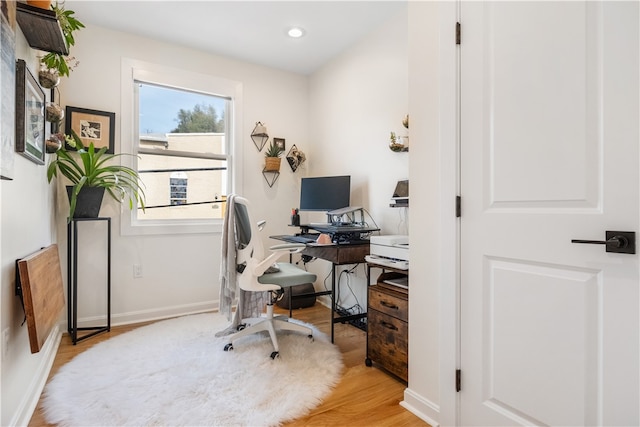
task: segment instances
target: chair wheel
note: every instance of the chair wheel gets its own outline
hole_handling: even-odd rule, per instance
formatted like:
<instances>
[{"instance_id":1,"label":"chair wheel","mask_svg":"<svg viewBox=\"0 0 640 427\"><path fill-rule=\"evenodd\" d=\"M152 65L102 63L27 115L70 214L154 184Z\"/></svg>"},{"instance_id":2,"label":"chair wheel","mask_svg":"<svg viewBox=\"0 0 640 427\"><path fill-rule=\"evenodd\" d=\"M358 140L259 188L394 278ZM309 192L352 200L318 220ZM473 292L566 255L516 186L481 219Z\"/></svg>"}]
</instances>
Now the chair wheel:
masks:
<instances>
[{"instance_id":1,"label":"chair wheel","mask_svg":"<svg viewBox=\"0 0 640 427\"><path fill-rule=\"evenodd\" d=\"M371 367L372 365L372 360L370 358L366 358L365 360L365 364L367 367Z\"/></svg>"},{"instance_id":2,"label":"chair wheel","mask_svg":"<svg viewBox=\"0 0 640 427\"><path fill-rule=\"evenodd\" d=\"M232 343L229 343L225 345L224 350L225 351L233 350L233 346Z\"/></svg>"},{"instance_id":3,"label":"chair wheel","mask_svg":"<svg viewBox=\"0 0 640 427\"><path fill-rule=\"evenodd\" d=\"M314 343L314 338L312 334L309 334L308 337L312 343L313 341Z\"/></svg>"},{"instance_id":4,"label":"chair wheel","mask_svg":"<svg viewBox=\"0 0 640 427\"><path fill-rule=\"evenodd\" d=\"M236 329L238 330L236 331L240 331L245 329L247 325L245 324L239 324Z\"/></svg>"},{"instance_id":5,"label":"chair wheel","mask_svg":"<svg viewBox=\"0 0 640 427\"><path fill-rule=\"evenodd\" d=\"M277 351L273 351L270 356L271 359L274 359L279 358L279 352Z\"/></svg>"}]
</instances>

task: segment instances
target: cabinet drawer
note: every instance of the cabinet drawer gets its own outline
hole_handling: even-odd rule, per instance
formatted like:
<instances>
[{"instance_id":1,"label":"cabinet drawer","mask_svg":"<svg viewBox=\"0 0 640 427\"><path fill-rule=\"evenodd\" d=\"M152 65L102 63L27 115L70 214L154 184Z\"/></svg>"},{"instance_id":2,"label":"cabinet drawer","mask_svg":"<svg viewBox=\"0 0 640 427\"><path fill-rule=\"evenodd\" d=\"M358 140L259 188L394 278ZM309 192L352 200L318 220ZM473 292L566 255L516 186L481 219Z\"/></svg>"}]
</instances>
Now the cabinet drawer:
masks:
<instances>
[{"instance_id":1,"label":"cabinet drawer","mask_svg":"<svg viewBox=\"0 0 640 427\"><path fill-rule=\"evenodd\" d=\"M367 357L392 373L406 381L408 377L408 328L407 323L395 318L379 312L375 310L369 310L368 315L368 341Z\"/></svg>"},{"instance_id":2,"label":"cabinet drawer","mask_svg":"<svg viewBox=\"0 0 640 427\"><path fill-rule=\"evenodd\" d=\"M406 322L408 321L408 301L406 295L375 286L371 286L369 289L368 302L369 308L389 315Z\"/></svg>"}]
</instances>

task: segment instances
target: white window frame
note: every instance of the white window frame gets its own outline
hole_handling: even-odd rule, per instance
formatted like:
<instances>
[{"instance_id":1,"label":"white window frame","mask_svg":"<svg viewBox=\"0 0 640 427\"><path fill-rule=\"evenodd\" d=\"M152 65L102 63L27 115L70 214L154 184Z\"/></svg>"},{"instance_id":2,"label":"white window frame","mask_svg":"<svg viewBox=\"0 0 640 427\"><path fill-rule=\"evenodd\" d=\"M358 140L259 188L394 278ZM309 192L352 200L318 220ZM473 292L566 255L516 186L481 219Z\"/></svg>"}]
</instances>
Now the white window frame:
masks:
<instances>
[{"instance_id":1,"label":"white window frame","mask_svg":"<svg viewBox=\"0 0 640 427\"><path fill-rule=\"evenodd\" d=\"M121 149L123 153L130 153L134 156L121 156L121 162L137 170L137 142L139 138L138 119L139 113L135 93L136 81L140 81L178 89L194 91L214 95L231 99L232 108L225 110L225 120L227 120L227 156L228 176L232 182L230 192L241 193L243 186L241 181L242 173L241 139L242 119L242 84L236 81L127 58L123 58L121 66ZM138 220L136 207L130 211L126 209L121 212L121 235L132 235L187 234L196 233L220 233L222 229L222 219L184 219Z\"/></svg>"}]
</instances>

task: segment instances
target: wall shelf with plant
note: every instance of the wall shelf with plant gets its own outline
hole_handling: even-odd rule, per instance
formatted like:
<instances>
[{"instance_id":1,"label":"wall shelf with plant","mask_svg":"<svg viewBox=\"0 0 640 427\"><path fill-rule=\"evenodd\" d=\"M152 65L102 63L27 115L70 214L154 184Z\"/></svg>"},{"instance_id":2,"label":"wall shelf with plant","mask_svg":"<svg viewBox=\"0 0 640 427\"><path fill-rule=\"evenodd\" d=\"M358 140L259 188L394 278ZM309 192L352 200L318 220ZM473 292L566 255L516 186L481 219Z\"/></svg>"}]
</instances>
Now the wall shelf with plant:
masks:
<instances>
[{"instance_id":1,"label":"wall shelf with plant","mask_svg":"<svg viewBox=\"0 0 640 427\"><path fill-rule=\"evenodd\" d=\"M58 20L56 11L44 9L20 2L16 2L16 19L28 43L32 48L64 55L68 55L69 51L60 24Z\"/></svg>"},{"instance_id":2,"label":"wall shelf with plant","mask_svg":"<svg viewBox=\"0 0 640 427\"><path fill-rule=\"evenodd\" d=\"M409 135L397 135L393 130L390 134L390 140L389 147L391 151L398 152L405 152L409 151ZM403 118L402 123L403 127L408 131L409 127L409 116L407 115Z\"/></svg>"}]
</instances>

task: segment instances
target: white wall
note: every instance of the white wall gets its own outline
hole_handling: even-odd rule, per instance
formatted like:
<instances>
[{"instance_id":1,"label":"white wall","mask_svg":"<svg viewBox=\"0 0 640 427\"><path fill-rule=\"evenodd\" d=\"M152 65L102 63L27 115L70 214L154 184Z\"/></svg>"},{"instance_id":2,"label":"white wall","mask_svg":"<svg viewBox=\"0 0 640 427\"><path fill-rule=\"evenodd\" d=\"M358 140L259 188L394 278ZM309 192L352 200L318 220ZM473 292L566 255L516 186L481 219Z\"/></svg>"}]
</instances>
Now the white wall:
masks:
<instances>
[{"instance_id":1,"label":"white wall","mask_svg":"<svg viewBox=\"0 0 640 427\"><path fill-rule=\"evenodd\" d=\"M276 184L270 189L261 174L265 154L257 152L249 136L256 121L265 121L272 136L286 138L287 147L294 143L303 150L307 150L307 118L308 90L306 77L214 56L168 44L90 26L79 32L72 52L82 63L61 85L61 104L107 111L116 112L116 153L120 148L120 124L125 118L120 113L120 57L128 57L239 81L243 84L244 133L239 140L243 150L242 181L246 184L239 192L253 201L258 210L257 217L269 220L265 235L286 233L291 208L298 203L299 177L306 172L303 166L294 174L286 164ZM2 289L1 300L2 330L8 328L11 336L7 355L2 361L2 425L26 424L36 403L58 343L48 341L47 348L37 355L30 354L26 325L20 326L23 316L19 301L14 295L14 264L16 260L56 241L57 232L63 275L66 283L66 218L68 203L61 183L46 183L46 166L39 166L16 154L14 181L0 181L2 201ZM100 215L113 217L112 234L112 319L114 324L155 318L213 308L217 306L220 234L170 236L120 237L119 206L106 198ZM94 237L94 242L81 240L80 297L79 317L81 321L101 320L105 305L103 274L105 252L102 225L81 224L81 236ZM16 58L27 59L31 70L37 71L37 58L18 30ZM133 263L142 264L144 277L133 280Z\"/></svg>"},{"instance_id":2,"label":"white wall","mask_svg":"<svg viewBox=\"0 0 640 427\"><path fill-rule=\"evenodd\" d=\"M57 341L57 334L53 335L41 352L31 355L26 323L22 325L24 314L19 298L14 295L15 277L15 261L55 242L55 224L53 218L53 201L46 178L45 166L36 164L15 152L13 181L0 180L1 208L0 224L1 244L1 331L8 330L10 338L7 346L1 345L6 353L2 359L1 376L1 425L8 425L29 420L20 419L20 415L29 414L37 400L30 399L34 390L38 393L39 381L48 374L48 353L55 352ZM37 59L33 50L29 48L20 30L16 26L16 59L24 59L37 80Z\"/></svg>"},{"instance_id":3,"label":"white wall","mask_svg":"<svg viewBox=\"0 0 640 427\"><path fill-rule=\"evenodd\" d=\"M390 208L389 203L397 181L409 178L409 159L411 152L393 152L388 148L390 131L403 134L402 120L408 112L407 29L407 11L405 7L401 12L392 16L381 26L313 74L310 79L310 148L308 152L309 175L317 176L338 175L351 175L352 205L364 207L370 215L366 218L372 225L377 224L381 229L380 234L408 234L408 208ZM364 267L358 267L356 280L349 280L361 306L366 304ZM310 264L309 269L315 271L321 279L329 273L330 264L324 261ZM302 212L301 222L326 220L323 214ZM349 307L356 302L346 286L342 286L343 306Z\"/></svg>"},{"instance_id":4,"label":"white wall","mask_svg":"<svg viewBox=\"0 0 640 427\"><path fill-rule=\"evenodd\" d=\"M405 393L404 405L433 425L439 423L441 402L440 387L454 385L454 368L440 379L439 366L440 362L441 314L440 300L442 292L455 291L455 283L449 283L443 271L446 260L439 249L442 244L455 245L455 234L451 234L441 226L448 221L455 224L455 178L448 192L441 189L449 182L449 174L456 172L455 165L444 169L441 164L441 157L456 149L456 136L440 126L440 108L449 108L455 99L454 93L441 93L441 86L449 79L455 80L455 67L449 77L439 75L440 65L440 43L450 43L455 46L453 37L455 20L442 31L439 20L442 4L438 2L409 2L409 102L412 121L412 136L414 140L410 164L410 197L412 214L421 220L413 222L410 232L411 263L409 311L409 386Z\"/></svg>"},{"instance_id":5,"label":"white wall","mask_svg":"<svg viewBox=\"0 0 640 427\"><path fill-rule=\"evenodd\" d=\"M117 113L115 151L120 152L122 123L132 119L121 114L120 83L121 58L129 58L197 73L210 75L240 82L243 86L243 131L238 141L242 151L241 180L245 185L237 191L251 200L258 211L256 217L268 220L264 235L285 233L290 216L290 208L297 204L298 179L304 172L304 167L295 174L284 163L279 180L270 189L261 174L265 153L259 153L249 136L257 120L266 123L271 136L285 138L287 147L294 143L303 150L307 148L307 110L308 98L306 77L211 55L186 48L109 30L94 25L80 31L72 53L80 60L80 66L61 84L62 104ZM112 311L115 324L209 309L217 307L218 291L220 234L163 235L153 236L120 236L120 207L106 198L100 215L113 217L112 280ZM104 306L103 283L99 280L81 274L80 281L88 298L79 308L79 319L88 319L102 312ZM60 197L57 223L60 235L65 237L67 200ZM104 248L96 247L90 251L92 259L87 261L99 272L104 262ZM143 278L133 279L133 264L141 264L143 272ZM104 236L97 227L86 225L88 236ZM61 238L60 244L64 249L67 238Z\"/></svg>"},{"instance_id":6,"label":"white wall","mask_svg":"<svg viewBox=\"0 0 640 427\"><path fill-rule=\"evenodd\" d=\"M81 61L79 66L61 85L62 105L116 112L116 153L120 150L121 121L129 119L120 115L120 58L126 57L234 80L243 83L242 179L244 186L240 193L252 201L259 217L269 221L263 235L288 233L290 209L298 205L300 176L311 175L351 174L352 178L352 205L363 206L381 229L381 234L406 234L409 228L408 209L389 208L389 199L398 180L409 178L409 163L426 154L419 136L412 133L410 153L394 153L388 147L390 131L403 132L401 121L409 111L407 13L405 9L310 77L296 75L92 26L79 32L73 54ZM217 306L220 234L144 236L120 236L120 207L106 200L100 215L113 217L112 313L115 324L195 311ZM66 202L61 183L46 185L45 168L17 158L16 169L21 171L16 183L25 181L25 186L7 190L9 184L2 184L2 224L3 262L2 319L19 337L8 363L3 362L2 393L2 423L7 426L21 409L15 404L39 390L26 390L37 376L32 373L39 357L29 355L26 332L20 329L17 301L12 296L13 259L51 242L57 232L64 275L66 263ZM261 175L264 155L256 150L249 136L256 121L266 122L271 136L285 138L288 149L294 143L307 154L307 161L295 174L284 163L277 183L270 189ZM96 237L96 242L82 242L86 256L81 269L87 270L80 278L84 302L79 311L80 318L86 320L101 316L104 304L102 274L104 253L101 230L89 224L82 234ZM423 388L423 374L432 379L433 371L417 369L417 375L410 374L410 388L431 398L432 383ZM360 303L364 304L364 274L361 266L352 284ZM434 325L429 326L428 343L410 345L411 358L426 356L411 349L417 347L429 353ZM323 279L329 270L328 263L319 260L310 266ZM419 174L412 177L412 197L422 193ZM23 233L39 221L37 236L26 240ZM133 263L142 265L144 278L133 279ZM416 312L423 309L419 306L411 315L414 329L424 321ZM429 292L412 292L412 300L434 296ZM25 200L17 198L23 194L35 195ZM13 210L18 201L24 212ZM303 217L302 221L314 221L317 217ZM55 204L55 217L50 214Z\"/></svg>"}]
</instances>

